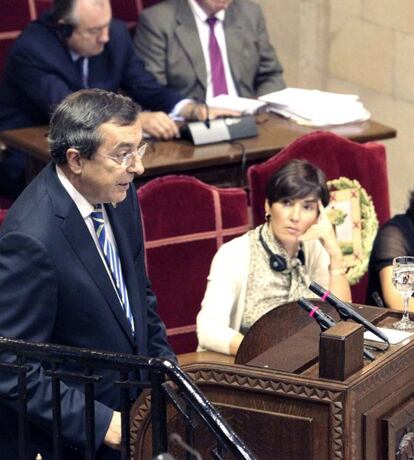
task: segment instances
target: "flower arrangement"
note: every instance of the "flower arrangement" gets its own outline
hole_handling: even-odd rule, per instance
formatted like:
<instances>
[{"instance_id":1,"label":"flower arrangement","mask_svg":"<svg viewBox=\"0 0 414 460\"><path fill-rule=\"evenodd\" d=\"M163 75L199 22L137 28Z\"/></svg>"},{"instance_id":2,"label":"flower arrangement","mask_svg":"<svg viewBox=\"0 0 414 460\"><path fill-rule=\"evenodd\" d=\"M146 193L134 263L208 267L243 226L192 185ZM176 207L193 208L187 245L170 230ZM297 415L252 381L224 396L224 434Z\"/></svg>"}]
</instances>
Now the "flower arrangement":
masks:
<instances>
[{"instance_id":1,"label":"flower arrangement","mask_svg":"<svg viewBox=\"0 0 414 460\"><path fill-rule=\"evenodd\" d=\"M352 285L356 284L366 272L368 268L369 259L375 237L378 230L378 221L374 206L371 198L357 180L352 180L345 177L342 177L328 182L328 187L330 191L335 191L349 189L354 189L358 191L361 220L361 231L362 253L360 257L356 259L354 264L348 268L346 275L349 282ZM345 221L346 214L335 208L331 221L335 225L339 225ZM350 254L349 244L343 244L341 248L344 255Z\"/></svg>"}]
</instances>

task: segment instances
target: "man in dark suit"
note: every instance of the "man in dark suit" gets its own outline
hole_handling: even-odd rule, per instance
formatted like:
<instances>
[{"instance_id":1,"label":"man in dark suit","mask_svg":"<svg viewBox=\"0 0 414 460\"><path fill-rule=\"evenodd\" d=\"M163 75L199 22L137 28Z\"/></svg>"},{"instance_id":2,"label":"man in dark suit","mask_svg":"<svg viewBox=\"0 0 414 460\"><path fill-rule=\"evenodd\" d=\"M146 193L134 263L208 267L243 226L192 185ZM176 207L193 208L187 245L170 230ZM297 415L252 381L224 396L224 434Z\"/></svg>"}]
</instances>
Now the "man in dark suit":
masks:
<instances>
[{"instance_id":1,"label":"man in dark suit","mask_svg":"<svg viewBox=\"0 0 414 460\"><path fill-rule=\"evenodd\" d=\"M163 139L178 137L178 127L167 114L171 113L186 118L203 118L205 109L186 99L177 92L160 85L154 77L146 70L142 61L137 57L127 28L121 21L112 18L110 0L55 0L53 8L38 20L31 23L13 45L6 64L4 79L0 89L0 130L47 124L52 109L69 94L84 87L101 88L110 91L123 90L146 110L141 115L143 130L156 137ZM19 194L25 162L24 155L12 152L0 165L0 189L15 195ZM209 116L214 117L215 112L211 111Z\"/></svg>"},{"instance_id":2,"label":"man in dark suit","mask_svg":"<svg viewBox=\"0 0 414 460\"><path fill-rule=\"evenodd\" d=\"M181 92L185 96L208 102L215 95L213 89L214 69L220 61L216 53L211 57L209 50L211 36L208 21L214 17L215 37L219 46L227 85L225 93L246 97L255 97L285 88L285 84L282 75L283 69L269 40L263 15L259 5L249 0L165 0L141 12L135 33L134 42L138 54L144 61L148 70L155 76L160 83Z\"/></svg>"},{"instance_id":3,"label":"man in dark suit","mask_svg":"<svg viewBox=\"0 0 414 460\"><path fill-rule=\"evenodd\" d=\"M101 90L86 89L68 96L58 107L52 116L50 128L50 151L53 159L22 193L10 209L0 231L0 336L89 348L175 359L166 339L165 329L156 312L156 299L150 288L144 263L144 247L139 208L135 189L132 184L134 175L143 173L141 157L145 148L141 143L142 131L138 107L130 98ZM51 383L40 364L34 364L28 380L29 394L28 411L32 444L29 458L34 458L39 451L45 460L51 457ZM117 447L120 442L119 394L110 383L118 377L116 371L106 371L95 389L96 439L97 459L118 459L118 452L106 446ZM71 382L62 385L62 430L66 445L65 458L78 459L85 441L84 400L82 390ZM0 448L2 458L14 459L17 451L16 385L2 374L0 381ZM112 266L115 260L120 261L115 272ZM111 261L107 260L107 250L113 254Z\"/></svg>"}]
</instances>

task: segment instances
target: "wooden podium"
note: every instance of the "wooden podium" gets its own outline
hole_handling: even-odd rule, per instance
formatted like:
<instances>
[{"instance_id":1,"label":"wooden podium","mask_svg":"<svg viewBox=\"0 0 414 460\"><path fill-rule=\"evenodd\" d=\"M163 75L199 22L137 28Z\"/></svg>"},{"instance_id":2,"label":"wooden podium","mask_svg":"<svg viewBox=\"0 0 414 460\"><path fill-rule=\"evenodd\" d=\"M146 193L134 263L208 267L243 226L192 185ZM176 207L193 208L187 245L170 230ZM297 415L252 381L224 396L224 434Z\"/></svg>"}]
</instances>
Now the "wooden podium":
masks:
<instances>
[{"instance_id":1,"label":"wooden podium","mask_svg":"<svg viewBox=\"0 0 414 460\"><path fill-rule=\"evenodd\" d=\"M374 351L374 362L364 360L361 368L341 381L319 377L320 366L338 367L342 364L332 359L332 353L324 353L325 358L335 362L319 363L320 328L294 301L268 312L250 330L242 343L234 364L229 363L229 357L213 353L193 353L179 357L182 367L216 407L260 460L379 460L412 458L407 453L414 449L414 335L400 344L391 346L387 351ZM132 432L134 441L135 459L150 458L150 434L147 429L149 400L142 397L134 407ZM358 305L353 306L358 312L377 325L388 327L402 314L391 310ZM212 442L200 423L194 444L205 460L211 458ZM170 432L177 432L184 436L184 429L177 420L175 408L168 412ZM339 321L338 315L326 303L318 303L323 310ZM171 453L177 458L185 458L183 451L171 445ZM363 353L360 348L351 353Z\"/></svg>"}]
</instances>

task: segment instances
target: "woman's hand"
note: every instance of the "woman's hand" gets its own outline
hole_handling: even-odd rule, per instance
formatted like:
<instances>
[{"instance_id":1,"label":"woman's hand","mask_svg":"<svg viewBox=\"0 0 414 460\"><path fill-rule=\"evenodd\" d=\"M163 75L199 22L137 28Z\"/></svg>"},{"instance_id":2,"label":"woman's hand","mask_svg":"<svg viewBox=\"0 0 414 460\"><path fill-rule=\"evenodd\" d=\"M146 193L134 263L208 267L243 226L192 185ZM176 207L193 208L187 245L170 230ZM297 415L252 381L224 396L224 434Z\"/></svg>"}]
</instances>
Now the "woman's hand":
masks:
<instances>
[{"instance_id":1,"label":"woman's hand","mask_svg":"<svg viewBox=\"0 0 414 460\"><path fill-rule=\"evenodd\" d=\"M329 220L327 214L325 207L322 204L320 200L318 200L319 216L317 222L310 227L306 232L299 237L299 241L307 241L313 239L319 239L325 248L328 253L331 257L341 255L341 259L342 257L341 252L336 236L333 226Z\"/></svg>"},{"instance_id":2,"label":"woman's hand","mask_svg":"<svg viewBox=\"0 0 414 460\"><path fill-rule=\"evenodd\" d=\"M318 203L319 213L318 221L307 230L304 234L299 237L299 241L306 241L312 239L319 239L330 257L329 272L329 290L344 301L351 302L351 294L349 284L345 275L343 256L339 245L336 236L334 229L328 218L326 210L319 199Z\"/></svg>"}]
</instances>

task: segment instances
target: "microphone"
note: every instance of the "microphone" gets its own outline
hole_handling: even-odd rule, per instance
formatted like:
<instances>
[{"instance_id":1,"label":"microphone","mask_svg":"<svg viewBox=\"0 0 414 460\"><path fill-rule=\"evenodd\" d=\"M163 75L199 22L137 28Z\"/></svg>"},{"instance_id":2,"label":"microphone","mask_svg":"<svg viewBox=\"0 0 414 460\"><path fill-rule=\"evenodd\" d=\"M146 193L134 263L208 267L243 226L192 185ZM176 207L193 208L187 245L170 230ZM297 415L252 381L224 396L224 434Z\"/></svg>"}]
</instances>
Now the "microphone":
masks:
<instances>
[{"instance_id":1,"label":"microphone","mask_svg":"<svg viewBox=\"0 0 414 460\"><path fill-rule=\"evenodd\" d=\"M206 120L205 118L204 123L207 129L210 129L211 125L210 118L209 106L208 105L205 101L204 103L206 110Z\"/></svg>"},{"instance_id":2,"label":"microphone","mask_svg":"<svg viewBox=\"0 0 414 460\"><path fill-rule=\"evenodd\" d=\"M306 311L309 313L308 317L313 317L319 325L322 331L324 331L336 324L335 320L330 316L322 311L319 307L315 306L309 301L304 298L300 298L298 301L299 305Z\"/></svg>"},{"instance_id":3,"label":"microphone","mask_svg":"<svg viewBox=\"0 0 414 460\"><path fill-rule=\"evenodd\" d=\"M298 301L299 305L306 311L308 312L310 317L312 317L316 320L320 327L323 332L336 324L335 320L329 315L325 313L318 307L312 304L311 302L304 298L300 298ZM370 353L364 346L363 353L365 357L372 361L375 359L374 354Z\"/></svg>"},{"instance_id":4,"label":"microphone","mask_svg":"<svg viewBox=\"0 0 414 460\"><path fill-rule=\"evenodd\" d=\"M371 332L378 337L382 339L385 343L389 343L388 337L369 321L362 316L358 313L349 305L345 303L338 298L327 290L315 282L311 282L309 289L320 297L322 301L326 301L336 309L340 316L342 320L347 321L345 320L351 319L365 327L365 329Z\"/></svg>"}]
</instances>

